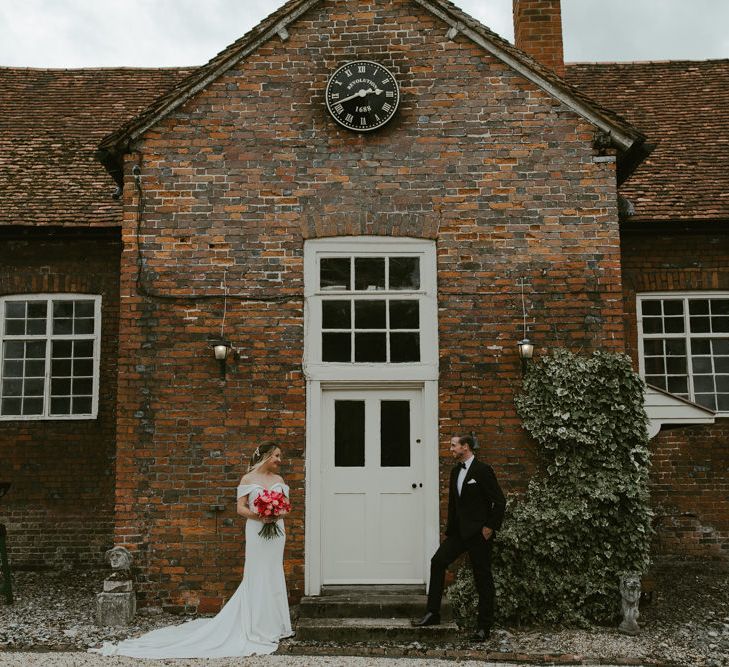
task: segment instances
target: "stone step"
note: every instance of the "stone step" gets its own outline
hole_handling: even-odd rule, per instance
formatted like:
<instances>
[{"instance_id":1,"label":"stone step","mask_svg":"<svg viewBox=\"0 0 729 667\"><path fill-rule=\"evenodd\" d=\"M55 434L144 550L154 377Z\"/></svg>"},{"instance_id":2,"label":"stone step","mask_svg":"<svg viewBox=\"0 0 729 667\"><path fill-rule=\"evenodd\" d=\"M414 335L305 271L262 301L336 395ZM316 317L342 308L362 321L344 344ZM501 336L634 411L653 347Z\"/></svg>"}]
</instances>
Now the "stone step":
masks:
<instances>
[{"instance_id":1,"label":"stone step","mask_svg":"<svg viewBox=\"0 0 729 667\"><path fill-rule=\"evenodd\" d=\"M458 630L455 623L449 622L439 625L420 628L412 627L408 618L381 619L377 618L310 618L300 617L296 629L296 639L302 641L310 640L317 641L330 641L335 638L338 642L362 642L401 641L427 643L439 643L456 641Z\"/></svg>"},{"instance_id":2,"label":"stone step","mask_svg":"<svg viewBox=\"0 0 729 667\"><path fill-rule=\"evenodd\" d=\"M394 618L420 618L425 614L427 598L425 595L377 595L369 594L358 597L348 593L342 593L338 595L306 596L301 599L299 608L301 617L314 618L362 618L366 617L387 619ZM450 620L450 607L445 600L441 609L441 616L443 620Z\"/></svg>"},{"instance_id":3,"label":"stone step","mask_svg":"<svg viewBox=\"0 0 729 667\"><path fill-rule=\"evenodd\" d=\"M342 596L359 597L393 595L424 595L426 590L424 584L416 585L400 585L381 584L377 585L326 585L321 587L321 596Z\"/></svg>"}]
</instances>

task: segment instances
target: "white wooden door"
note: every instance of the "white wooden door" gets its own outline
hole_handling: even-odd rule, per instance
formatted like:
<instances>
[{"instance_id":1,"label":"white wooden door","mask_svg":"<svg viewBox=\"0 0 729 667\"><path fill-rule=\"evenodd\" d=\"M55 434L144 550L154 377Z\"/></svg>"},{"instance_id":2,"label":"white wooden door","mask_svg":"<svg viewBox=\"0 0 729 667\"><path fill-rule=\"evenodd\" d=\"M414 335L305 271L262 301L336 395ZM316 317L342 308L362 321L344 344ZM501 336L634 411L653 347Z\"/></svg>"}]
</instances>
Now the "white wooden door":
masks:
<instances>
[{"instance_id":1,"label":"white wooden door","mask_svg":"<svg viewBox=\"0 0 729 667\"><path fill-rule=\"evenodd\" d=\"M322 532L322 583L327 584L423 583L424 579L423 563L425 503L423 499L423 479L424 471L422 391L413 389L325 390L322 405Z\"/></svg>"}]
</instances>

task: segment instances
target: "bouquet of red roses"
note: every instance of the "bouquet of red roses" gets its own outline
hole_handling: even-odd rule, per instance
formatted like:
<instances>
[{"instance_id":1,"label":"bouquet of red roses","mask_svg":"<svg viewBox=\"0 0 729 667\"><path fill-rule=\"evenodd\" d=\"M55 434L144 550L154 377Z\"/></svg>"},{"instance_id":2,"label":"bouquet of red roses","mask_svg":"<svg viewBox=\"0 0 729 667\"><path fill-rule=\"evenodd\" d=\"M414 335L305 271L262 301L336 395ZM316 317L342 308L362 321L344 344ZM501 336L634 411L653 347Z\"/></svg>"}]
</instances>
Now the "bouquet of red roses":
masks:
<instances>
[{"instance_id":1,"label":"bouquet of red roses","mask_svg":"<svg viewBox=\"0 0 729 667\"><path fill-rule=\"evenodd\" d=\"M287 497L281 492L266 490L257 496L253 503L257 513L262 520L270 518L276 518L283 513L288 513L291 509L291 505ZM266 539L271 539L275 537L283 535L276 522L264 523L258 534Z\"/></svg>"}]
</instances>

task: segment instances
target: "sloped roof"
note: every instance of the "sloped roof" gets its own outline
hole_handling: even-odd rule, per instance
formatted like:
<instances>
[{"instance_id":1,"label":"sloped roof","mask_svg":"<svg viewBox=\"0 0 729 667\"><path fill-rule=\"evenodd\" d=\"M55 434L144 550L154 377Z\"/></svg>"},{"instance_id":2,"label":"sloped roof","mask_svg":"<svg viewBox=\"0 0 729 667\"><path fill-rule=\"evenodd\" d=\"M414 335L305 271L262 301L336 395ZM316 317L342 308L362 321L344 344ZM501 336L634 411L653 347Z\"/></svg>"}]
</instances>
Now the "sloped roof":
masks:
<instances>
[{"instance_id":1,"label":"sloped roof","mask_svg":"<svg viewBox=\"0 0 729 667\"><path fill-rule=\"evenodd\" d=\"M636 222L706 220L729 220L729 60L567 64L565 77L580 90L603 104L609 104L616 111L646 132L656 147L620 187L620 193L631 201L636 211L628 220Z\"/></svg>"},{"instance_id":2,"label":"sloped roof","mask_svg":"<svg viewBox=\"0 0 729 667\"><path fill-rule=\"evenodd\" d=\"M558 76L447 0L412 0L440 18L453 29L465 35L610 135L615 145L624 150L643 141L646 137L629 123L607 108L595 103ZM100 148L108 164L113 164L116 155L124 153L130 143L213 81L268 40L285 33L286 26L323 0L290 0L247 33L154 102L141 113L102 141Z\"/></svg>"},{"instance_id":3,"label":"sloped roof","mask_svg":"<svg viewBox=\"0 0 729 667\"><path fill-rule=\"evenodd\" d=\"M121 221L121 204L111 198L116 184L95 157L96 148L103 137L138 112L188 73L190 69L85 69L77 70L0 68L0 225L29 225L118 226Z\"/></svg>"}]
</instances>

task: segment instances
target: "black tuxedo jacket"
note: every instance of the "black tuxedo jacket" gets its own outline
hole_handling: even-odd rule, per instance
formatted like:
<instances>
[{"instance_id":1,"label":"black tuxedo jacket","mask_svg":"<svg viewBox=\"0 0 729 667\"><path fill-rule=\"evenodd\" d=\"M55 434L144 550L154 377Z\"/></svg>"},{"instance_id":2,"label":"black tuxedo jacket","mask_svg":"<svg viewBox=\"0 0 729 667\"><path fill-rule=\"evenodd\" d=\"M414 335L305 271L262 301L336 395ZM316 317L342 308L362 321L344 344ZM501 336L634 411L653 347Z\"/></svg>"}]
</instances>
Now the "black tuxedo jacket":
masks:
<instances>
[{"instance_id":1,"label":"black tuxedo jacket","mask_svg":"<svg viewBox=\"0 0 729 667\"><path fill-rule=\"evenodd\" d=\"M448 520L446 530L446 536L459 536L465 540L481 532L482 527L486 526L496 531L500 529L502 523L506 505L505 498L491 467L474 458L468 470L463 483L461 495L458 495L457 483L458 475L461 469L459 465L455 466L451 472L449 489Z\"/></svg>"}]
</instances>

